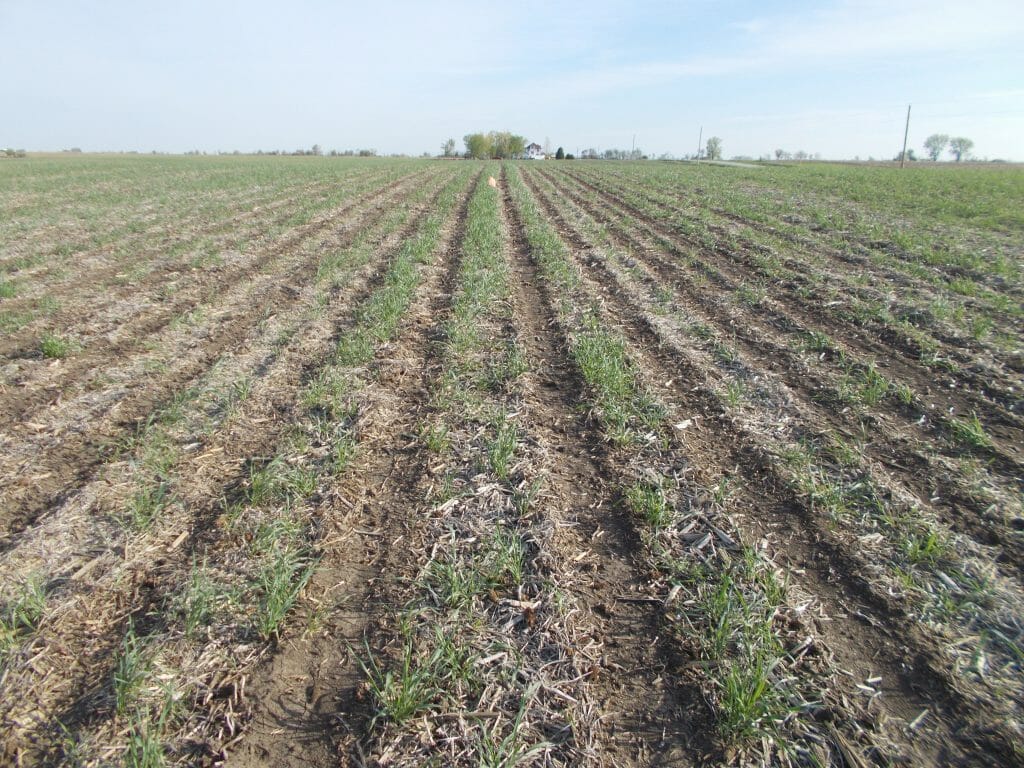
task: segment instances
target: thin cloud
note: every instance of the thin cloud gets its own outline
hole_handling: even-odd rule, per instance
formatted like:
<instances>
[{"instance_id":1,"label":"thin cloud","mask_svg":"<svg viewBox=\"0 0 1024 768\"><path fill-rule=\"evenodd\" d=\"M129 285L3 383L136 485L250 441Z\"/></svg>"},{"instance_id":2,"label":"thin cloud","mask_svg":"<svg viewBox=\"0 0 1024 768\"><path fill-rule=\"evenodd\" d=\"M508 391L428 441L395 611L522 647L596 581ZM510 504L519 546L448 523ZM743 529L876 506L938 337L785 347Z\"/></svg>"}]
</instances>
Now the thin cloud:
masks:
<instances>
[{"instance_id":1,"label":"thin cloud","mask_svg":"<svg viewBox=\"0 0 1024 768\"><path fill-rule=\"evenodd\" d=\"M924 54L960 54L985 50L994 45L1015 44L1024 36L1024 14L1016 4L989 0L974 3L966 14L961 3L916 1L902 4L876 2L846 2L807 14L755 18L732 24L737 31L731 52L725 55L694 55L675 59L632 62L608 67L579 69L555 77L545 76L523 86L522 92L551 98L586 97L627 88L650 87L690 78L723 76L867 63Z\"/></svg>"}]
</instances>

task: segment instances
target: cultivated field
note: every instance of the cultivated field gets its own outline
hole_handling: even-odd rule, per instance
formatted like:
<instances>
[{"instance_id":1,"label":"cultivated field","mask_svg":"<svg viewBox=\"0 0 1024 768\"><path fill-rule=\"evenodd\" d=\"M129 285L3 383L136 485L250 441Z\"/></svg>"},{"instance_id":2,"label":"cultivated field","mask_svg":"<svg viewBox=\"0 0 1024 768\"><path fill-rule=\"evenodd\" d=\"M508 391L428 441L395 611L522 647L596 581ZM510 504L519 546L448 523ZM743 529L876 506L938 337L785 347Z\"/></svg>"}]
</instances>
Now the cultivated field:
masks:
<instances>
[{"instance_id":1,"label":"cultivated field","mask_svg":"<svg viewBox=\"0 0 1024 768\"><path fill-rule=\"evenodd\" d=\"M289 158L80 158L0 161L0 764L301 766L1024 765L1024 272L1024 170L1000 168L725 167L583 162L490 163Z\"/></svg>"}]
</instances>

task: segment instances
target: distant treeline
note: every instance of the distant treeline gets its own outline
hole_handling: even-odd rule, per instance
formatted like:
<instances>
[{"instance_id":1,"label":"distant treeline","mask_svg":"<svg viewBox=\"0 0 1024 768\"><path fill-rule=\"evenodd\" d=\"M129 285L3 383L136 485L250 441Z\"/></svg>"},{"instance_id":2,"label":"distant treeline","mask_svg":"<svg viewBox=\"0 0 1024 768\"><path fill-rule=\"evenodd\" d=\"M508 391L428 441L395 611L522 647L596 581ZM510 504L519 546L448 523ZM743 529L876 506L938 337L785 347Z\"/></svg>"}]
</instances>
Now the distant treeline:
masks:
<instances>
[{"instance_id":1,"label":"distant treeline","mask_svg":"<svg viewBox=\"0 0 1024 768\"><path fill-rule=\"evenodd\" d=\"M292 151L286 150L265 150L261 149L247 153L236 150L230 152L218 150L217 155L241 155L245 154L261 156L265 155L276 156L314 156L349 157L374 157L378 155L377 150L372 148L339 150L333 149L326 152L318 144L314 144L311 148L307 149L300 148ZM184 154L193 156L208 154L204 151L192 150Z\"/></svg>"},{"instance_id":2,"label":"distant treeline","mask_svg":"<svg viewBox=\"0 0 1024 768\"><path fill-rule=\"evenodd\" d=\"M468 134L463 138L466 149L465 157L479 159L507 159L521 157L526 149L526 140L523 136L504 131L492 131L488 133L474 133Z\"/></svg>"}]
</instances>

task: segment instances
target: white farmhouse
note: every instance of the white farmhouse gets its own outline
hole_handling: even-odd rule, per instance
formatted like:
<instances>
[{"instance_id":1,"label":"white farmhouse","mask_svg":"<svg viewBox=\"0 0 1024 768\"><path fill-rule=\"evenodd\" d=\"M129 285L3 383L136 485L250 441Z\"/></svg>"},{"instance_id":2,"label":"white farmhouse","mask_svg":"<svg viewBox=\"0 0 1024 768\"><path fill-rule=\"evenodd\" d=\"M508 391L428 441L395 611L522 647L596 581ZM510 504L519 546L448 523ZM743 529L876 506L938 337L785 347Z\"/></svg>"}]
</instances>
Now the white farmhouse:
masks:
<instances>
[{"instance_id":1,"label":"white farmhouse","mask_svg":"<svg viewBox=\"0 0 1024 768\"><path fill-rule=\"evenodd\" d=\"M538 160L542 160L546 158L542 146L536 143L531 143L525 148L524 157L525 159Z\"/></svg>"}]
</instances>

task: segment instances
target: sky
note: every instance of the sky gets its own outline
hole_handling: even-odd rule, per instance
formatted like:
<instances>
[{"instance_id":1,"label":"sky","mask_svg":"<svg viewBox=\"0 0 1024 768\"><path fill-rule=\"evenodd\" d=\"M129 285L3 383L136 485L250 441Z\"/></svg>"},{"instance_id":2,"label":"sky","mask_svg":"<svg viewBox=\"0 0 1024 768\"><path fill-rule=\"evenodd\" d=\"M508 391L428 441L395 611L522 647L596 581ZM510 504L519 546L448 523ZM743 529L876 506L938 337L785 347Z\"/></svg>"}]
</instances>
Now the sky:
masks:
<instances>
[{"instance_id":1,"label":"sky","mask_svg":"<svg viewBox=\"0 0 1024 768\"><path fill-rule=\"evenodd\" d=\"M439 153L443 141L477 131L507 130L566 151L639 147L652 156L693 154L700 135L721 137L725 156L762 156L778 148L835 158L891 158L901 150L907 105L912 105L908 146L922 156L926 136L941 133L971 138L975 157L1024 161L1024 0L822 0L815 2L688 0L488 3L484 0L341 2L298 0L286 3L215 0L96 0L90 3L55 0L0 0L0 145L31 150L240 151L309 148L373 148L382 153Z\"/></svg>"}]
</instances>

